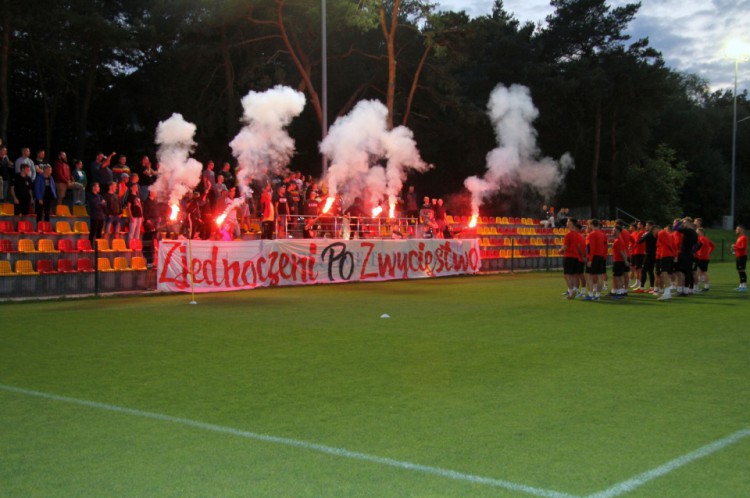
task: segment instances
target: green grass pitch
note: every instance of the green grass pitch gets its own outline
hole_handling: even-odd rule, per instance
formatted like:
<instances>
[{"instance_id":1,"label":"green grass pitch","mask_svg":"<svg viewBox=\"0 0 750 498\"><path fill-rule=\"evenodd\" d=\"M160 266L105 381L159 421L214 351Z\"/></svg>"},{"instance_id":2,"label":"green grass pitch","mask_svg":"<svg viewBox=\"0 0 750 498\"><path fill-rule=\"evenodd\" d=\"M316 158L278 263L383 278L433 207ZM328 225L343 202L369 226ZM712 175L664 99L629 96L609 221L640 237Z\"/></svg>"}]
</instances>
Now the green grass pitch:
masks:
<instances>
[{"instance_id":1,"label":"green grass pitch","mask_svg":"<svg viewBox=\"0 0 750 498\"><path fill-rule=\"evenodd\" d=\"M190 305L190 294L12 303L0 303L0 497L56 496L471 497L561 496L750 497L750 298L733 290L738 280L732 263L713 264L711 292L659 304L652 296L631 296L622 301L574 302L563 300L564 281L559 271L380 283L265 289L236 293L196 295L197 305Z\"/></svg>"}]
</instances>

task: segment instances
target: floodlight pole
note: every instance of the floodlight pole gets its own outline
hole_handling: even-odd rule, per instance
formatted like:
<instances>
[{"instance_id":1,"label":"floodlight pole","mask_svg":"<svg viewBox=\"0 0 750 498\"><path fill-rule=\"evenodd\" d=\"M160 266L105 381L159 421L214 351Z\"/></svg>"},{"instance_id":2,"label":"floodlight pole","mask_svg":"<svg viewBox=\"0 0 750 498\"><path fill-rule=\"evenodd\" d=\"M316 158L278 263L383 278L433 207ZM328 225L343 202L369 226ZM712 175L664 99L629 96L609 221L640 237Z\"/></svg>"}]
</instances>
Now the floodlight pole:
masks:
<instances>
[{"instance_id":1,"label":"floodlight pole","mask_svg":"<svg viewBox=\"0 0 750 498\"><path fill-rule=\"evenodd\" d=\"M321 11L322 24L321 29L321 56L322 64L321 68L322 74L321 92L322 96L322 137L321 141L325 140L327 135L328 95L327 66L327 0L322 0ZM324 152L322 155L322 178L326 176L328 165L328 158Z\"/></svg>"},{"instance_id":2,"label":"floodlight pole","mask_svg":"<svg viewBox=\"0 0 750 498\"><path fill-rule=\"evenodd\" d=\"M736 161L737 121L737 94L739 57L735 57L734 85L733 104L733 127L732 148L731 171L731 184L730 211L731 227L734 228L735 212L735 183Z\"/></svg>"}]
</instances>

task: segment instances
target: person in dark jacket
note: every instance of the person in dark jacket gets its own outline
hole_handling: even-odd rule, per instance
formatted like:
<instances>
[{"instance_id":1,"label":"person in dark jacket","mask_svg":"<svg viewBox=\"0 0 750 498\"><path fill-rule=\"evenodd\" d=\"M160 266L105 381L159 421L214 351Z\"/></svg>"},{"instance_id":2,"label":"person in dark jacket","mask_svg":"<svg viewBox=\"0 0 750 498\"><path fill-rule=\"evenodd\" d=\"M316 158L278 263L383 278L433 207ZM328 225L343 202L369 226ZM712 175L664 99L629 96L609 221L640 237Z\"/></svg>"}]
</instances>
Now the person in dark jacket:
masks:
<instances>
[{"instance_id":1,"label":"person in dark jacket","mask_svg":"<svg viewBox=\"0 0 750 498\"><path fill-rule=\"evenodd\" d=\"M109 184L107 193L103 195L105 202L106 225L105 230L107 234L111 232L116 235L119 230L120 222L122 215L122 206L117 191L117 183L113 182Z\"/></svg>"},{"instance_id":2,"label":"person in dark jacket","mask_svg":"<svg viewBox=\"0 0 750 498\"><path fill-rule=\"evenodd\" d=\"M51 210L57 198L57 192L54 179L51 177L52 169L51 165L47 164L42 167L42 174L38 174L34 181L34 195L36 208L37 222L42 221L50 221L50 216Z\"/></svg>"},{"instance_id":3,"label":"person in dark jacket","mask_svg":"<svg viewBox=\"0 0 750 498\"><path fill-rule=\"evenodd\" d=\"M88 196L88 209L90 217L90 224L89 239L93 247L94 241L98 238L102 237L106 216L105 208L106 202L100 193L100 186L98 182L91 183L91 191Z\"/></svg>"}]
</instances>

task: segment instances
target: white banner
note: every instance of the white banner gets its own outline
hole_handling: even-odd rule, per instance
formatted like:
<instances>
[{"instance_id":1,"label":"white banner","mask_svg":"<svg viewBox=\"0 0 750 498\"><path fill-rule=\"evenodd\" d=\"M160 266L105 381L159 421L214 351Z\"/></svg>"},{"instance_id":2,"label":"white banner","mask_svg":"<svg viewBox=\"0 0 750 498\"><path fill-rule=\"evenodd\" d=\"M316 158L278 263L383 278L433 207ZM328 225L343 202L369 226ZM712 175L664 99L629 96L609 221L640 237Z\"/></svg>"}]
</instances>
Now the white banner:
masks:
<instances>
[{"instance_id":1,"label":"white banner","mask_svg":"<svg viewBox=\"0 0 750 498\"><path fill-rule=\"evenodd\" d=\"M482 268L478 240L295 240L281 239L225 242L216 241L162 240L159 245L158 257L157 288L162 291L181 291L210 292L249 289L259 287L426 278L477 273Z\"/></svg>"}]
</instances>

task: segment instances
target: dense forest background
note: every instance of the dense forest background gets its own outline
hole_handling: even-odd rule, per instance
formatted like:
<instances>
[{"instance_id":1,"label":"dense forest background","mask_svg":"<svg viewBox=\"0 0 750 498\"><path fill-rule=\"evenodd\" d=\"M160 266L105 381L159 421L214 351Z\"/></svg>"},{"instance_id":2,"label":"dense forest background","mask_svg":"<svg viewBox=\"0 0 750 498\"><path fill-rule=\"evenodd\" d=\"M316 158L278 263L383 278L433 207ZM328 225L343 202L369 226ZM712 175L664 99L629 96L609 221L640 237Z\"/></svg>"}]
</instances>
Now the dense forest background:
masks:
<instances>
[{"instance_id":1,"label":"dense forest background","mask_svg":"<svg viewBox=\"0 0 750 498\"><path fill-rule=\"evenodd\" d=\"M377 99L388 106L390 125L405 125L412 129L424 160L436 166L429 172L408 178L421 195L461 197L465 177L484 174L487 153L498 145L487 112L487 99L497 84L528 86L540 116L534 123L543 155L557 158L569 151L576 162L561 188L549 198L520 186L503 190L482 208L484 214L536 214L542 202L574 208L582 215L615 216L621 211L664 221L682 213L703 217L708 224L720 224L729 211L733 105L732 89L712 92L705 80L667 68L659 52L647 39L631 40L625 33L641 4L612 8L603 0L551 0L555 10L544 26L520 23L496 0L492 14L471 19L464 12L440 12L423 0L327 0L328 114L323 117L321 1L313 0L35 0L28 2L0 0L0 134L14 160L22 147L66 152L89 163L97 151L126 153L133 165L142 154L155 155L154 132L158 123L177 111L198 127L196 157L200 162L232 160L228 143L240 131L241 99L249 90L262 91L282 83L306 93L306 110L288 128L298 147L290 168L320 177L323 163L317 148L325 121L329 125L363 99ZM736 220L750 222L750 121L738 125ZM738 121L750 115L746 90L738 96Z\"/></svg>"}]
</instances>

